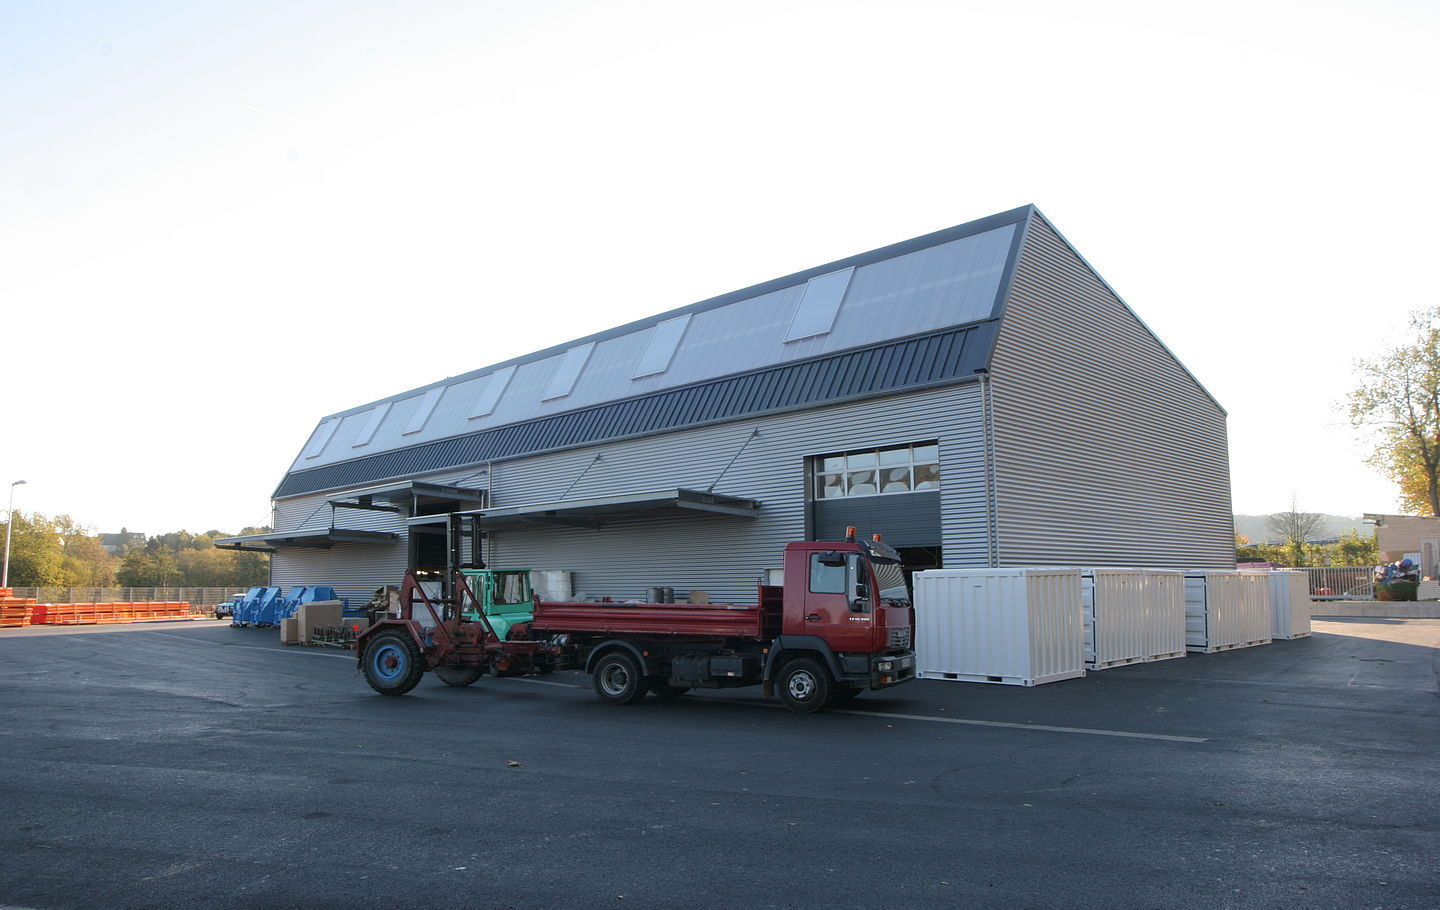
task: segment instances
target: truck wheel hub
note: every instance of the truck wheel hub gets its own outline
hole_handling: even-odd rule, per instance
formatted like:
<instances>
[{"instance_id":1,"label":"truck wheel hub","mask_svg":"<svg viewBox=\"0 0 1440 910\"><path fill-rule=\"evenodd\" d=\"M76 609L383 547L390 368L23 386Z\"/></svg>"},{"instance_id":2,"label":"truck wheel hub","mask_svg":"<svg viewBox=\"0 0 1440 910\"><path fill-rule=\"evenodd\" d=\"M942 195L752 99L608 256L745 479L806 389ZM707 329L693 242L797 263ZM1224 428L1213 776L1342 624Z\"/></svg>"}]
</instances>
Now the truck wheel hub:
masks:
<instances>
[{"instance_id":1,"label":"truck wheel hub","mask_svg":"<svg viewBox=\"0 0 1440 910\"><path fill-rule=\"evenodd\" d=\"M789 695L793 698L802 700L810 697L814 694L816 686L815 681L810 673L802 671L791 675L788 681L787 687Z\"/></svg>"}]
</instances>

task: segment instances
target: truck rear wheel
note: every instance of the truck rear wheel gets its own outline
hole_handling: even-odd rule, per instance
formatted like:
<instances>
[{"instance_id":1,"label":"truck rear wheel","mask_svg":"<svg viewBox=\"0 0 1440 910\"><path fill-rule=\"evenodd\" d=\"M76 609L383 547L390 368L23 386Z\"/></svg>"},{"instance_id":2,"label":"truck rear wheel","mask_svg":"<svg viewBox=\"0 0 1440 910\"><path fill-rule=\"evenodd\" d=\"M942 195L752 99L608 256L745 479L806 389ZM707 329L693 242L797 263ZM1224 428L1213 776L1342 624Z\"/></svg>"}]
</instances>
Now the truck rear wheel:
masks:
<instances>
[{"instance_id":1,"label":"truck rear wheel","mask_svg":"<svg viewBox=\"0 0 1440 910\"><path fill-rule=\"evenodd\" d=\"M471 666L441 666L435 668L434 672L437 678L448 686L459 687L469 686L482 677L483 672L482 668Z\"/></svg>"},{"instance_id":2,"label":"truck rear wheel","mask_svg":"<svg viewBox=\"0 0 1440 910\"><path fill-rule=\"evenodd\" d=\"M366 643L362 669L367 683L376 691L383 695L403 695L413 689L423 677L425 669L421 653L411 636L404 631L385 631L376 635Z\"/></svg>"},{"instance_id":3,"label":"truck rear wheel","mask_svg":"<svg viewBox=\"0 0 1440 910\"><path fill-rule=\"evenodd\" d=\"M645 696L649 688L645 682L638 661L626 651L613 651L600 658L594 667L593 683L596 694L601 700L611 704L623 705L637 702Z\"/></svg>"},{"instance_id":4,"label":"truck rear wheel","mask_svg":"<svg viewBox=\"0 0 1440 910\"><path fill-rule=\"evenodd\" d=\"M791 711L797 713L812 713L821 709L828 702L833 686L828 671L816 660L805 656L789 660L783 667L777 680L777 690L781 701Z\"/></svg>"}]
</instances>

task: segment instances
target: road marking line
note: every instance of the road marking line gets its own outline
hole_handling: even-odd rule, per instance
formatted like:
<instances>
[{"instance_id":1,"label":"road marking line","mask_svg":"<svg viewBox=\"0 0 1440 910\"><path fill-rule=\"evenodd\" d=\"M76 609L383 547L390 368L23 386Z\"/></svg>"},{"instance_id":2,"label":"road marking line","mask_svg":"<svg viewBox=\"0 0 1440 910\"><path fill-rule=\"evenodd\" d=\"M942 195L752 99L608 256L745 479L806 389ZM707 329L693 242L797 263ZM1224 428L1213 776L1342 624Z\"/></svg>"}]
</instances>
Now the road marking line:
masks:
<instances>
[{"instance_id":1,"label":"road marking line","mask_svg":"<svg viewBox=\"0 0 1440 910\"><path fill-rule=\"evenodd\" d=\"M526 677L500 677L500 679L505 679L511 681L576 689L585 688L578 685Z\"/></svg>"},{"instance_id":2,"label":"road marking line","mask_svg":"<svg viewBox=\"0 0 1440 910\"><path fill-rule=\"evenodd\" d=\"M830 709L828 713L842 714L890 719L898 719L951 724L994 727L1116 737L1192 743L1209 742L1208 738L1177 735L1157 734L1036 724L991 721L968 719L841 709Z\"/></svg>"}]
</instances>

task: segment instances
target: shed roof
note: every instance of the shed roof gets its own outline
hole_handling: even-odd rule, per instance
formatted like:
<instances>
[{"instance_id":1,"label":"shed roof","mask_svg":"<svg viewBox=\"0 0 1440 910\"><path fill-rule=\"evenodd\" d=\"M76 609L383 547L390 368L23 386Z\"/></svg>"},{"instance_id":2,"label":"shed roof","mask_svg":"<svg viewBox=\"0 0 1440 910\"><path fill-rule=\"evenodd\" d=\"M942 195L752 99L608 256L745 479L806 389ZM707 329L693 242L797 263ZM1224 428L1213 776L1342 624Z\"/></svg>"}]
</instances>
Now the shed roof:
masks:
<instances>
[{"instance_id":1,"label":"shed roof","mask_svg":"<svg viewBox=\"0 0 1440 910\"><path fill-rule=\"evenodd\" d=\"M816 267L486 367L326 417L317 426L274 495L279 498L428 473L490 460L856 397L967 379L989 362L999 312L1032 206L1026 206ZM859 363L880 372L868 378L853 375ZM715 406L715 393L729 391L731 405ZM945 346L945 363L935 362L936 344ZM608 419L608 430L596 431L596 417ZM795 379L805 380L803 394L795 395Z\"/></svg>"}]
</instances>

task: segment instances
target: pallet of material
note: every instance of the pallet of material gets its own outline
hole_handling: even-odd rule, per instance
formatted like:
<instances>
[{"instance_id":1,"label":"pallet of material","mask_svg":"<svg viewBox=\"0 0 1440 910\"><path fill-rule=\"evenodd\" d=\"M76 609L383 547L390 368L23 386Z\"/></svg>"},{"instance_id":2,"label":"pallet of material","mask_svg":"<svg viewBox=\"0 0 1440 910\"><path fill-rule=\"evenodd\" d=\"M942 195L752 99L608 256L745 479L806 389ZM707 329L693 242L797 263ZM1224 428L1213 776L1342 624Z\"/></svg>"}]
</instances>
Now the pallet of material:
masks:
<instances>
[{"instance_id":1,"label":"pallet of material","mask_svg":"<svg viewBox=\"0 0 1440 910\"><path fill-rule=\"evenodd\" d=\"M4 588L0 590L0 628L20 628L31 624L35 600L31 598L18 598L13 596L12 589Z\"/></svg>"},{"instance_id":2,"label":"pallet of material","mask_svg":"<svg viewBox=\"0 0 1440 910\"><path fill-rule=\"evenodd\" d=\"M30 622L36 625L86 625L132 623L136 622L186 620L194 618L190 613L190 605L186 602L129 602L125 603L95 603L41 604L35 605Z\"/></svg>"}]
</instances>

